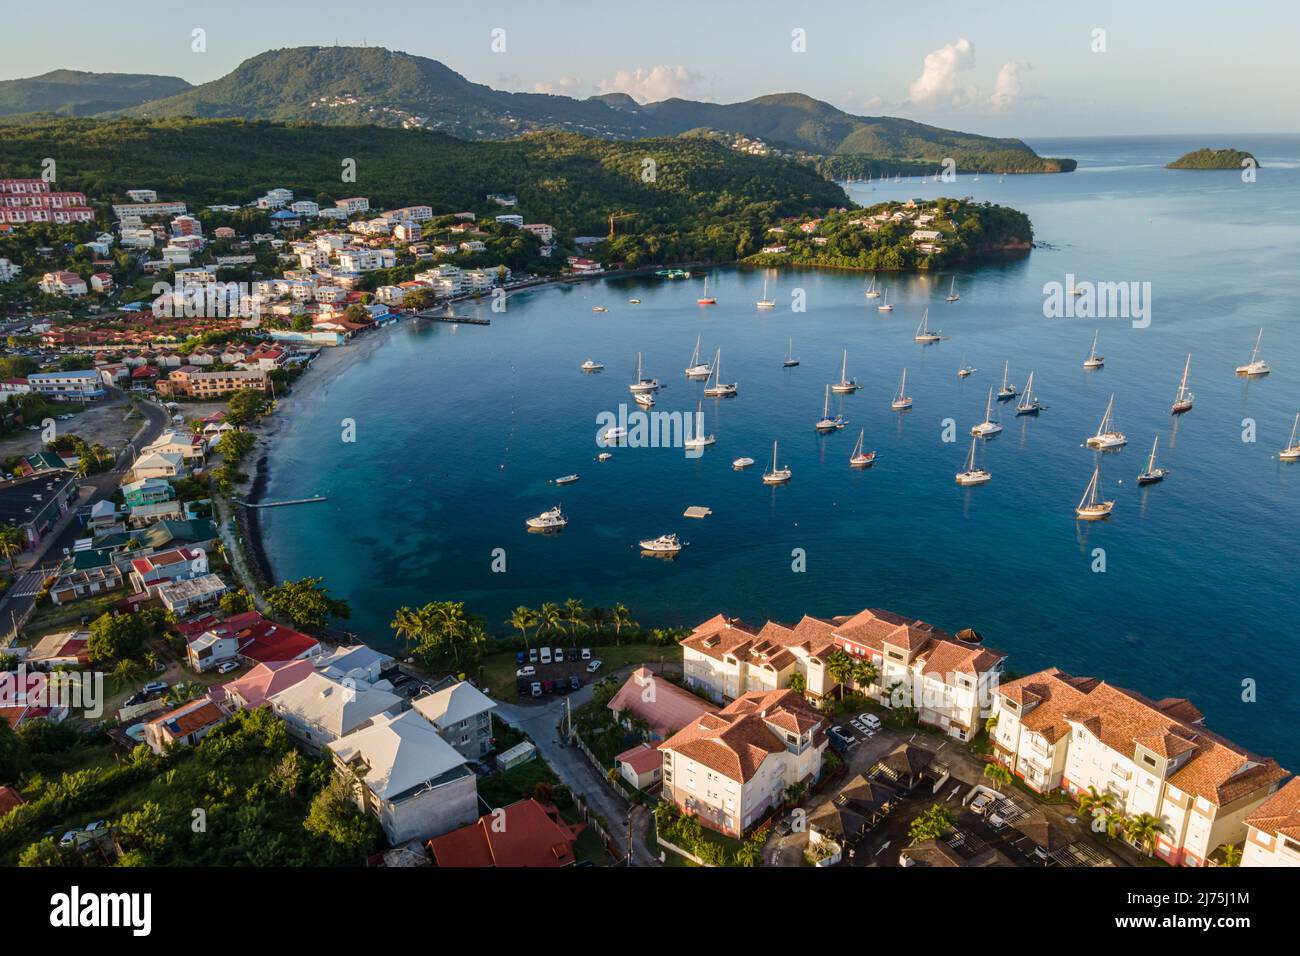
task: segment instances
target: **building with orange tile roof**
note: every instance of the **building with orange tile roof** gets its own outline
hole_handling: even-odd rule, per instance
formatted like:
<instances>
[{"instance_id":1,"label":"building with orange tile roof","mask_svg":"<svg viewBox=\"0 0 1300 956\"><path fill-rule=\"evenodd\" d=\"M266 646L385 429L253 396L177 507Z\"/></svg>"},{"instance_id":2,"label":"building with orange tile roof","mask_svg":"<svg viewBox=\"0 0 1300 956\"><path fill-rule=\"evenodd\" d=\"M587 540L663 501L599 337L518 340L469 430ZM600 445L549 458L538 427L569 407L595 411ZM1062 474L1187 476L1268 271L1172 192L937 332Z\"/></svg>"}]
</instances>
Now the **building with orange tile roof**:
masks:
<instances>
[{"instance_id":1,"label":"building with orange tile roof","mask_svg":"<svg viewBox=\"0 0 1300 956\"><path fill-rule=\"evenodd\" d=\"M1289 782L1245 817L1248 830L1240 866L1245 867L1300 867L1300 778L1292 778Z\"/></svg>"},{"instance_id":2,"label":"building with orange tile roof","mask_svg":"<svg viewBox=\"0 0 1300 956\"><path fill-rule=\"evenodd\" d=\"M426 845L438 867L565 867L575 863L574 843L585 825L564 823L555 807L527 798L485 815L474 823L428 841Z\"/></svg>"},{"instance_id":3,"label":"building with orange tile roof","mask_svg":"<svg viewBox=\"0 0 1300 956\"><path fill-rule=\"evenodd\" d=\"M194 745L229 719L229 715L213 701L206 696L189 702L145 724L145 741L153 751L160 754L170 747L176 745Z\"/></svg>"}]
</instances>

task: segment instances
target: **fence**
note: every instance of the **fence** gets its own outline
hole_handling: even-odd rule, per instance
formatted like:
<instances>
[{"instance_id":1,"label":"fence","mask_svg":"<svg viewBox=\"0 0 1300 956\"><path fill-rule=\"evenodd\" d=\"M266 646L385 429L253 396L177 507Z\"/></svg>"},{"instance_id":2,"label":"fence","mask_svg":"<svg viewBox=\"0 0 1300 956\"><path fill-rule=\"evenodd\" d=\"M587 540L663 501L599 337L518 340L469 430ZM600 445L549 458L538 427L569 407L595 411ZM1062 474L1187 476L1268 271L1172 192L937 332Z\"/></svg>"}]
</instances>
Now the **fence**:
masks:
<instances>
[{"instance_id":1,"label":"fence","mask_svg":"<svg viewBox=\"0 0 1300 956\"><path fill-rule=\"evenodd\" d=\"M607 851L617 863L625 860L625 849L610 834L606 826L599 816L589 808L580 795L572 794L575 805L584 822L601 838Z\"/></svg>"}]
</instances>

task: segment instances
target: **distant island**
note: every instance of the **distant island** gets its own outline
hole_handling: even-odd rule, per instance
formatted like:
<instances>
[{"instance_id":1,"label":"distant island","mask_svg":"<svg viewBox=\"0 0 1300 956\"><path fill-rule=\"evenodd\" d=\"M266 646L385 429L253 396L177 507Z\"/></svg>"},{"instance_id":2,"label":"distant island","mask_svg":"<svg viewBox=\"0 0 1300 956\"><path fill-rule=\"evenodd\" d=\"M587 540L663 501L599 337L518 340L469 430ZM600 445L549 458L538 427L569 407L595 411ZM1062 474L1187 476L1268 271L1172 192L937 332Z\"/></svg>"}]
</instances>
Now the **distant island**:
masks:
<instances>
[{"instance_id":1,"label":"distant island","mask_svg":"<svg viewBox=\"0 0 1300 956\"><path fill-rule=\"evenodd\" d=\"M1241 169L1244 162L1248 160L1257 168L1259 164L1253 155L1247 152L1230 148L1220 149L1203 148L1189 152L1165 167L1171 169Z\"/></svg>"}]
</instances>

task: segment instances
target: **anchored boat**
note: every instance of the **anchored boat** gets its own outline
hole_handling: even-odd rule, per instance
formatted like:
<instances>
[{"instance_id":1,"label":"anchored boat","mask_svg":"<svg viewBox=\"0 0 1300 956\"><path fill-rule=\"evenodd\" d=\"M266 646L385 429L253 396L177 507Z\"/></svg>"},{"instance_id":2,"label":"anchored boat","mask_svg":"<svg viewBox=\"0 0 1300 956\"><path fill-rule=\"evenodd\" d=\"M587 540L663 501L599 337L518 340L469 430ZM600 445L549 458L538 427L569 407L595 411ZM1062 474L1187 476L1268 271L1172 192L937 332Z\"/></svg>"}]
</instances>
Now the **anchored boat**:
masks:
<instances>
[{"instance_id":1,"label":"anchored boat","mask_svg":"<svg viewBox=\"0 0 1300 956\"><path fill-rule=\"evenodd\" d=\"M1113 500L1101 500L1098 495L1099 467L1095 467L1091 479L1079 504L1076 508L1076 516L1078 520L1100 520L1109 517L1115 504Z\"/></svg>"}]
</instances>

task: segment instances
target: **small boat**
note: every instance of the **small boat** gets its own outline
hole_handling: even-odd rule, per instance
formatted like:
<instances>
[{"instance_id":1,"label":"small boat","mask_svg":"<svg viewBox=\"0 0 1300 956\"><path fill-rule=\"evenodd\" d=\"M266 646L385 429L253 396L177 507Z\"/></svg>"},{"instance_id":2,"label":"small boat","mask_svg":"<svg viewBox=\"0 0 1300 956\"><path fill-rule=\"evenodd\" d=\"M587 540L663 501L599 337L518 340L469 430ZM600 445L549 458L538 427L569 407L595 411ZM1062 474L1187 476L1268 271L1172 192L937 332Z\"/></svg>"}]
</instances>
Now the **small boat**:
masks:
<instances>
[{"instance_id":1,"label":"small boat","mask_svg":"<svg viewBox=\"0 0 1300 956\"><path fill-rule=\"evenodd\" d=\"M762 298L756 302L756 307L761 310L767 310L774 309L776 305L776 300L767 298L767 278L765 275Z\"/></svg>"},{"instance_id":2,"label":"small boat","mask_svg":"<svg viewBox=\"0 0 1300 956\"><path fill-rule=\"evenodd\" d=\"M1037 415L1044 407L1033 393L1033 385L1034 373L1031 371L1026 384L1023 395L1016 407L1016 415Z\"/></svg>"},{"instance_id":3,"label":"small boat","mask_svg":"<svg viewBox=\"0 0 1300 956\"><path fill-rule=\"evenodd\" d=\"M1166 475L1165 469L1156 466L1156 453L1158 442L1158 436L1156 436L1144 471L1137 476L1138 485L1147 485L1162 481Z\"/></svg>"},{"instance_id":4,"label":"small boat","mask_svg":"<svg viewBox=\"0 0 1300 956\"><path fill-rule=\"evenodd\" d=\"M960 296L955 293L955 274L950 285L950 291L946 298L946 302L954 302L959 300Z\"/></svg>"},{"instance_id":5,"label":"small boat","mask_svg":"<svg viewBox=\"0 0 1300 956\"><path fill-rule=\"evenodd\" d=\"M627 429L621 426L615 426L607 429L602 435L602 439L607 443L616 443L626 439L627 435Z\"/></svg>"},{"instance_id":6,"label":"small boat","mask_svg":"<svg viewBox=\"0 0 1300 956\"><path fill-rule=\"evenodd\" d=\"M788 482L792 476L792 470L787 466L778 467L777 448L777 443L774 439L773 452L773 458L771 470L764 472L762 477L762 481L767 484L777 484Z\"/></svg>"},{"instance_id":7,"label":"small boat","mask_svg":"<svg viewBox=\"0 0 1300 956\"><path fill-rule=\"evenodd\" d=\"M1009 381L1009 361L1004 363L1004 373L1003 382L997 393L997 399L1000 401L1005 401L1015 397L1017 394L1017 387Z\"/></svg>"},{"instance_id":8,"label":"small boat","mask_svg":"<svg viewBox=\"0 0 1300 956\"><path fill-rule=\"evenodd\" d=\"M1084 293L1084 289L1077 287L1073 286L1066 290L1068 295L1075 296L1082 296Z\"/></svg>"},{"instance_id":9,"label":"small boat","mask_svg":"<svg viewBox=\"0 0 1300 956\"><path fill-rule=\"evenodd\" d=\"M638 298L631 298L628 300L629 304L640 304L641 300Z\"/></svg>"},{"instance_id":10,"label":"small boat","mask_svg":"<svg viewBox=\"0 0 1300 956\"><path fill-rule=\"evenodd\" d=\"M593 372L603 370L604 365L591 359L587 359L579 368L584 372Z\"/></svg>"},{"instance_id":11,"label":"small boat","mask_svg":"<svg viewBox=\"0 0 1300 956\"><path fill-rule=\"evenodd\" d=\"M660 388L660 384L657 379L648 379L644 377L642 369L642 354L638 352L636 380L633 384L629 385L629 390L633 393L652 392Z\"/></svg>"},{"instance_id":12,"label":"small boat","mask_svg":"<svg viewBox=\"0 0 1300 956\"><path fill-rule=\"evenodd\" d=\"M869 286L865 292L865 296L868 298L878 298L881 296L881 292L876 286L876 277L873 275Z\"/></svg>"},{"instance_id":13,"label":"small boat","mask_svg":"<svg viewBox=\"0 0 1300 956\"><path fill-rule=\"evenodd\" d=\"M703 394L709 397L728 397L737 395L738 383L723 383L720 379L720 347L715 353L715 357L713 365L713 383L705 388Z\"/></svg>"},{"instance_id":14,"label":"small boat","mask_svg":"<svg viewBox=\"0 0 1300 956\"><path fill-rule=\"evenodd\" d=\"M868 453L864 451L865 428L861 431L850 458L850 463L851 467L861 468L868 467L873 463L876 455L874 451Z\"/></svg>"},{"instance_id":15,"label":"small boat","mask_svg":"<svg viewBox=\"0 0 1300 956\"><path fill-rule=\"evenodd\" d=\"M903 368L900 385L896 394L891 403L891 409L895 411L903 411L911 408L913 404L911 397L906 394L906 368Z\"/></svg>"},{"instance_id":16,"label":"small boat","mask_svg":"<svg viewBox=\"0 0 1300 956\"><path fill-rule=\"evenodd\" d=\"M716 297L709 296L708 291L708 277L706 274L704 281L704 288L703 293L700 298L697 299L697 304L702 305L713 305L717 303Z\"/></svg>"},{"instance_id":17,"label":"small boat","mask_svg":"<svg viewBox=\"0 0 1300 956\"><path fill-rule=\"evenodd\" d=\"M827 385L825 395L823 415L815 424L815 430L822 433L833 431L844 427L846 423L842 415L831 416L829 412L829 398L831 386Z\"/></svg>"},{"instance_id":18,"label":"small boat","mask_svg":"<svg viewBox=\"0 0 1300 956\"><path fill-rule=\"evenodd\" d=\"M991 480L991 472L976 467L976 448L979 438L972 438L971 447L962 471L957 473L955 477L956 483L961 486L972 486L986 483Z\"/></svg>"},{"instance_id":19,"label":"small boat","mask_svg":"<svg viewBox=\"0 0 1300 956\"><path fill-rule=\"evenodd\" d=\"M643 552L660 555L674 555L679 554L683 546L677 535L671 533L652 538L639 541L639 546Z\"/></svg>"},{"instance_id":20,"label":"small boat","mask_svg":"<svg viewBox=\"0 0 1300 956\"><path fill-rule=\"evenodd\" d=\"M971 435L980 438L988 438L1000 433L1003 429L1000 423L992 418L993 396L992 388L989 388L986 406L986 419L971 428Z\"/></svg>"},{"instance_id":21,"label":"small boat","mask_svg":"<svg viewBox=\"0 0 1300 956\"><path fill-rule=\"evenodd\" d=\"M783 361L783 368L797 367L800 363L800 359L793 357L792 350L792 339L791 339L788 346L787 355Z\"/></svg>"},{"instance_id":22,"label":"small boat","mask_svg":"<svg viewBox=\"0 0 1300 956\"><path fill-rule=\"evenodd\" d=\"M704 378L707 379L711 375L713 370L710 364L700 362L701 336L697 336L697 341L691 358L685 370L686 377L692 379Z\"/></svg>"},{"instance_id":23,"label":"small boat","mask_svg":"<svg viewBox=\"0 0 1300 956\"><path fill-rule=\"evenodd\" d=\"M1258 358L1263 331L1261 327L1250 361L1245 365L1236 368L1236 374L1247 376L1260 376L1268 374L1270 370L1269 365Z\"/></svg>"},{"instance_id":24,"label":"small boat","mask_svg":"<svg viewBox=\"0 0 1300 956\"><path fill-rule=\"evenodd\" d=\"M1300 414L1298 414L1294 423L1293 428L1287 446L1278 455L1279 459L1283 461L1295 461L1300 460L1300 444L1297 443L1297 428L1300 427Z\"/></svg>"},{"instance_id":25,"label":"small boat","mask_svg":"<svg viewBox=\"0 0 1300 956\"><path fill-rule=\"evenodd\" d=\"M844 350L842 358L842 365L841 378L838 383L834 383L830 385L830 390L839 393L852 393L859 389L860 385L856 381L856 379L849 379L846 374L847 368L847 350Z\"/></svg>"},{"instance_id":26,"label":"small boat","mask_svg":"<svg viewBox=\"0 0 1300 956\"><path fill-rule=\"evenodd\" d=\"M1114 394L1112 393L1104 414L1096 433L1087 439L1086 444L1090 447L1102 450L1113 449L1121 447L1127 443L1126 436L1114 427L1113 414Z\"/></svg>"},{"instance_id":27,"label":"small boat","mask_svg":"<svg viewBox=\"0 0 1300 956\"><path fill-rule=\"evenodd\" d=\"M597 461L604 462L609 460L614 456L609 452L601 452L597 457Z\"/></svg>"},{"instance_id":28,"label":"small boat","mask_svg":"<svg viewBox=\"0 0 1300 956\"><path fill-rule=\"evenodd\" d=\"M1098 338L1099 330L1094 332L1094 337L1089 355L1085 360L1083 364L1083 368L1088 369L1094 369L1104 367L1104 357L1099 355L1096 350Z\"/></svg>"},{"instance_id":29,"label":"small boat","mask_svg":"<svg viewBox=\"0 0 1300 956\"><path fill-rule=\"evenodd\" d=\"M639 392L634 394L634 401L639 405L645 408L652 408L655 404L655 400L652 392Z\"/></svg>"},{"instance_id":30,"label":"small boat","mask_svg":"<svg viewBox=\"0 0 1300 956\"><path fill-rule=\"evenodd\" d=\"M917 343L930 344L940 341L942 338L941 334L932 331L928 329L928 307L923 312L923 316L915 334L914 339Z\"/></svg>"},{"instance_id":31,"label":"small boat","mask_svg":"<svg viewBox=\"0 0 1300 956\"><path fill-rule=\"evenodd\" d=\"M884 298L882 304L877 307L879 312L893 312L894 306L888 302L888 291L886 287L884 291Z\"/></svg>"},{"instance_id":32,"label":"small boat","mask_svg":"<svg viewBox=\"0 0 1300 956\"><path fill-rule=\"evenodd\" d=\"M751 466L756 462L752 457L741 457L736 459L731 463L734 470L743 470Z\"/></svg>"},{"instance_id":33,"label":"small boat","mask_svg":"<svg viewBox=\"0 0 1300 956\"><path fill-rule=\"evenodd\" d=\"M1194 403L1194 395L1188 390L1187 385L1190 367L1191 354L1189 352L1176 397L1171 409L1171 414L1182 414L1190 410Z\"/></svg>"},{"instance_id":34,"label":"small boat","mask_svg":"<svg viewBox=\"0 0 1300 956\"><path fill-rule=\"evenodd\" d=\"M964 356L963 356L961 365L958 370L957 374L958 378L963 379L973 374L977 369L965 362Z\"/></svg>"},{"instance_id":35,"label":"small boat","mask_svg":"<svg viewBox=\"0 0 1300 956\"><path fill-rule=\"evenodd\" d=\"M606 307L598 305L592 307L592 312L597 313L604 313L609 311Z\"/></svg>"},{"instance_id":36,"label":"small boat","mask_svg":"<svg viewBox=\"0 0 1300 956\"><path fill-rule=\"evenodd\" d=\"M571 474L559 477L553 480L553 483L557 485L564 485L573 483L579 480L579 474Z\"/></svg>"},{"instance_id":37,"label":"small boat","mask_svg":"<svg viewBox=\"0 0 1300 956\"><path fill-rule=\"evenodd\" d=\"M525 521L528 529L536 531L555 531L563 529L568 524L568 518L562 514L561 507L557 506Z\"/></svg>"},{"instance_id":38,"label":"small boat","mask_svg":"<svg viewBox=\"0 0 1300 956\"><path fill-rule=\"evenodd\" d=\"M699 434L690 435L685 438L683 444L685 449L701 449L713 445L716 440L713 434L703 434L702 429L702 403L697 403L697 412L694 421L700 424L701 430Z\"/></svg>"},{"instance_id":39,"label":"small boat","mask_svg":"<svg viewBox=\"0 0 1300 956\"><path fill-rule=\"evenodd\" d=\"M1077 520L1100 520L1109 517L1115 504L1113 500L1100 500L1098 496L1099 467L1095 467L1093 474L1082 498L1076 509Z\"/></svg>"}]
</instances>

